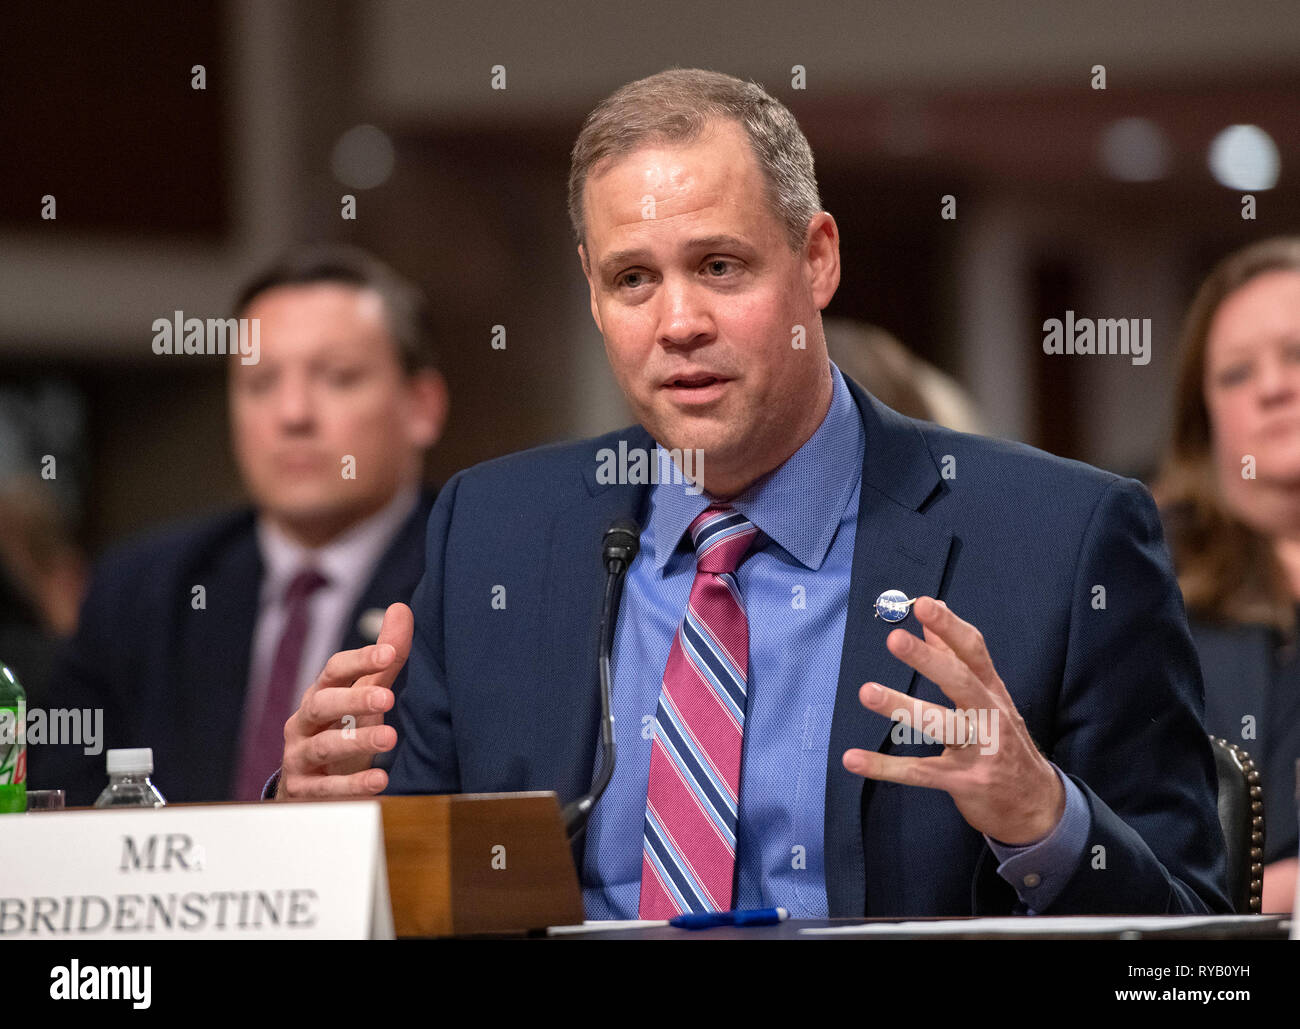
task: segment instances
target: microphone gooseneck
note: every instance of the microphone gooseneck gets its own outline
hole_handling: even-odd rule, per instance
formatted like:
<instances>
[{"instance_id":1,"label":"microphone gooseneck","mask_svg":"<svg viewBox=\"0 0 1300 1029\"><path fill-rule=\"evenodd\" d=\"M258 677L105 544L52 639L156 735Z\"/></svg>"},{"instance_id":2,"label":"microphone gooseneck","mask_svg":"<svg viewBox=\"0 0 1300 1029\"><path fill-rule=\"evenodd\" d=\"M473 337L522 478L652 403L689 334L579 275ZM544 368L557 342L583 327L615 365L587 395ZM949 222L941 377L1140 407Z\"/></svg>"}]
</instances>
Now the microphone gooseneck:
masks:
<instances>
[{"instance_id":1,"label":"microphone gooseneck","mask_svg":"<svg viewBox=\"0 0 1300 1029\"><path fill-rule=\"evenodd\" d=\"M615 618L624 577L639 550L639 526L631 518L621 517L614 521L604 535L602 542L602 557L606 570L605 585L600 625L598 662L600 685L602 759L588 794L564 806L563 816L568 840L574 840L585 829L592 810L612 778L616 760L616 750L612 709L612 679L610 666Z\"/></svg>"}]
</instances>

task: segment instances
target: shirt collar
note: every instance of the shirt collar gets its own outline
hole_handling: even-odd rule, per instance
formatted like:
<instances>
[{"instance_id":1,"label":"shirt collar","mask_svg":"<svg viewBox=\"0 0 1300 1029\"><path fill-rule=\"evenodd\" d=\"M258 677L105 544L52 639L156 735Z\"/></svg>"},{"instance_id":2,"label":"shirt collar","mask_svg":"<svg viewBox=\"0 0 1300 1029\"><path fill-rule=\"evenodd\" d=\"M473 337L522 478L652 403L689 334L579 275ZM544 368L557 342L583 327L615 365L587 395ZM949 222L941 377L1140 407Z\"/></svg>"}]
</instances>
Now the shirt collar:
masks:
<instances>
[{"instance_id":1,"label":"shirt collar","mask_svg":"<svg viewBox=\"0 0 1300 1029\"><path fill-rule=\"evenodd\" d=\"M816 571L823 563L848 502L861 478L865 435L860 414L838 368L831 363L833 389L830 407L820 427L787 461L728 502L806 568ZM652 490L650 521L656 570L662 571L676 549L691 522L713 502L704 494L693 494L684 488L679 477L674 484L661 475ZM659 446L657 455L662 465L668 453Z\"/></svg>"},{"instance_id":2,"label":"shirt collar","mask_svg":"<svg viewBox=\"0 0 1300 1029\"><path fill-rule=\"evenodd\" d=\"M258 516L256 528L258 545L265 570L262 591L262 601L281 599L294 577L306 567L315 568L328 579L331 587L361 587L386 549L418 502L419 486L411 485L400 490L386 506L348 529L323 547L311 548L297 542L263 517Z\"/></svg>"}]
</instances>

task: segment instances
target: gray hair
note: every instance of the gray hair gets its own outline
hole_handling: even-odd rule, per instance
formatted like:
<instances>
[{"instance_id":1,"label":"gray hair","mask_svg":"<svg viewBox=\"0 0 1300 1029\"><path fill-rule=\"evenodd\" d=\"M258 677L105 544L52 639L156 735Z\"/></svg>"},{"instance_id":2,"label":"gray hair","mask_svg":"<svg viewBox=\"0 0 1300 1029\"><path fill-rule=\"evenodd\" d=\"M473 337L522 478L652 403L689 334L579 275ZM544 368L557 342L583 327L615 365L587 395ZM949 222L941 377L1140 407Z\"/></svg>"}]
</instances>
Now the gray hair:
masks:
<instances>
[{"instance_id":1,"label":"gray hair","mask_svg":"<svg viewBox=\"0 0 1300 1029\"><path fill-rule=\"evenodd\" d=\"M785 228L792 249L798 250L804 244L808 222L821 208L811 148L790 111L757 84L720 73L698 69L671 69L623 86L600 103L587 118L573 148L568 186L568 210L577 242L585 242L583 195L588 176L603 162L652 143L691 143L698 139L711 123L720 119L735 121L743 128L766 181L769 205Z\"/></svg>"}]
</instances>

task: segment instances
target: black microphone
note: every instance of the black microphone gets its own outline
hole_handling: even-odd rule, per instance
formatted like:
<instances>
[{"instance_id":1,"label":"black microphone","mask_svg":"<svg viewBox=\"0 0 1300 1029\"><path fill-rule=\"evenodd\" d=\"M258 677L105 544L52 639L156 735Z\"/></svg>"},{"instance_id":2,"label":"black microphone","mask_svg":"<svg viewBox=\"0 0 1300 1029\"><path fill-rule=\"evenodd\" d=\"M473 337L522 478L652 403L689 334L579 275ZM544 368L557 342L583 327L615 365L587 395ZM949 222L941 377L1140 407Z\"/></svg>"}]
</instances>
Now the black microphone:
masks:
<instances>
[{"instance_id":1,"label":"black microphone","mask_svg":"<svg viewBox=\"0 0 1300 1029\"><path fill-rule=\"evenodd\" d=\"M639 525L629 517L619 517L605 532L602 543L602 558L607 572L600 625L599 674L601 690L601 729L602 759L589 793L565 806L563 816L568 840L576 839L585 829L592 810L612 778L616 759L610 666L613 641L613 627L624 576L639 550Z\"/></svg>"}]
</instances>

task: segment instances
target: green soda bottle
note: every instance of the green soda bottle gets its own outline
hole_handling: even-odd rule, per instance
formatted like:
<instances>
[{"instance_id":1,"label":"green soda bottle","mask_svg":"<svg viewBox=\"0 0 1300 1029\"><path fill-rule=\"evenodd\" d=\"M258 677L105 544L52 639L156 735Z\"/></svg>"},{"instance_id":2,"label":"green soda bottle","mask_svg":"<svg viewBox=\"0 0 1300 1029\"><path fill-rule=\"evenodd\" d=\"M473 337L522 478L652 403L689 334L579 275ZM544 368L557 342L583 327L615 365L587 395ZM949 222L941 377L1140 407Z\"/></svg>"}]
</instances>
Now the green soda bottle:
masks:
<instances>
[{"instance_id":1,"label":"green soda bottle","mask_svg":"<svg viewBox=\"0 0 1300 1029\"><path fill-rule=\"evenodd\" d=\"M26 754L25 731L26 701L25 693L11 669L0 662L0 813L25 812L27 808L26 781Z\"/></svg>"}]
</instances>

